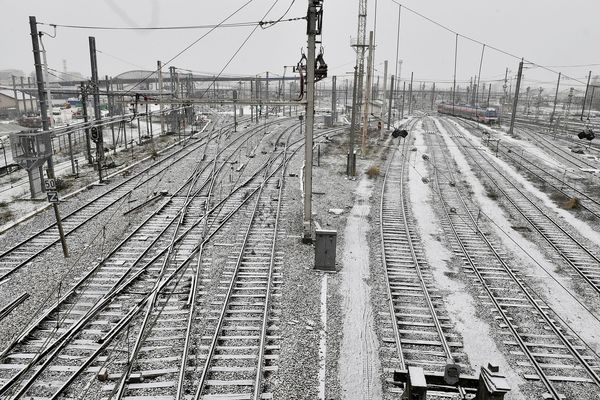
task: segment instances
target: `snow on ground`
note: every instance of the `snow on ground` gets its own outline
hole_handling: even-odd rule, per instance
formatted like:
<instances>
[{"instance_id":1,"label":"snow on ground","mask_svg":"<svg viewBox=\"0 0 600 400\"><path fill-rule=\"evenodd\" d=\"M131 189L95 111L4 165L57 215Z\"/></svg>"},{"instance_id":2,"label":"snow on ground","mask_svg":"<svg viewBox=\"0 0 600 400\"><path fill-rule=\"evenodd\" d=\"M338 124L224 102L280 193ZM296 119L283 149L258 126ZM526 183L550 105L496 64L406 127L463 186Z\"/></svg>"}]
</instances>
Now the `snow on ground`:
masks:
<instances>
[{"instance_id":1,"label":"snow on ground","mask_svg":"<svg viewBox=\"0 0 600 400\"><path fill-rule=\"evenodd\" d=\"M575 330L584 340L598 351L600 351L600 322L589 314L573 296L574 290L570 278L557 273L552 262L541 253L535 244L531 242L519 232L514 231L506 215L496 202L488 197L485 189L479 180L474 174L464 156L451 140L448 133L439 122L435 120L436 125L442 134L452 156L461 172L461 176L465 178L474 192L474 202L480 205L482 213L492 224L496 236L500 238L504 246L523 261L523 266L529 269L531 277L542 283L541 289L551 308ZM600 317L600 313L594 312Z\"/></svg>"},{"instance_id":2,"label":"snow on ground","mask_svg":"<svg viewBox=\"0 0 600 400\"><path fill-rule=\"evenodd\" d=\"M370 228L367 218L370 210L369 200L374 186L364 175L356 190L356 200L348 218L345 230L343 247L344 251L341 270L342 280L340 287L340 292L342 296L342 307L344 311L343 328L343 338L339 363L339 375L340 385L344 389L342 399L379 399L383 397L380 379L381 365L378 356L378 340L374 327L374 321L370 299L370 288L367 283L369 275L369 262L370 252L367 237L367 232Z\"/></svg>"},{"instance_id":3,"label":"snow on ground","mask_svg":"<svg viewBox=\"0 0 600 400\"><path fill-rule=\"evenodd\" d=\"M496 157L490 157L492 161L496 163L510 178L516 181L525 188L525 190L532 194L543 203L546 207L550 209L560 216L574 228L583 236L600 246L600 232L595 231L588 223L574 216L569 212L557 206L555 202L551 200L549 196L538 189L510 165L504 161ZM454 122L450 122L455 124L460 131L472 142L479 140L467 130ZM483 148L490 156L492 153L491 149ZM436 125L440 126L437 120Z\"/></svg>"},{"instance_id":4,"label":"snow on ground","mask_svg":"<svg viewBox=\"0 0 600 400\"><path fill-rule=\"evenodd\" d=\"M411 204L419 206L413 207L413 213L420 231L425 253L436 283L436 287L442 291L445 307L456 330L463 337L463 348L468 357L476 374L482 366L486 366L490 362L499 365L501 373L505 374L511 386L511 391L505 398L514 400L526 398L517 387L525 382L515 373L502 353L497 347L490 333L490 326L484 321L477 317L477 312L474 304L475 300L469 295L465 286L460 280L450 278L447 274L454 272L449 267L448 263L452 256L452 252L443 245L437 238L442 232L440 228L441 223L436 217L431 202L438 202L437 195L433 196L430 186L421 182L421 177L428 175L425 163L420 156L411 162L412 167L409 172L409 188ZM426 152L423 136L424 132L419 124L413 131L416 139L414 145L422 152Z\"/></svg>"},{"instance_id":5,"label":"snow on ground","mask_svg":"<svg viewBox=\"0 0 600 400\"><path fill-rule=\"evenodd\" d=\"M553 168L556 168L561 170L565 170L565 167L554 158L542 149L535 145L535 142L532 142L512 137L508 135L504 131L487 126L481 125L480 127L491 135L491 141L500 140L500 143L508 143L515 146L518 146L529 154L526 158L530 159L534 158ZM478 138L471 136L480 144L487 139L486 137ZM573 168L569 168L568 170L573 170Z\"/></svg>"}]
</instances>

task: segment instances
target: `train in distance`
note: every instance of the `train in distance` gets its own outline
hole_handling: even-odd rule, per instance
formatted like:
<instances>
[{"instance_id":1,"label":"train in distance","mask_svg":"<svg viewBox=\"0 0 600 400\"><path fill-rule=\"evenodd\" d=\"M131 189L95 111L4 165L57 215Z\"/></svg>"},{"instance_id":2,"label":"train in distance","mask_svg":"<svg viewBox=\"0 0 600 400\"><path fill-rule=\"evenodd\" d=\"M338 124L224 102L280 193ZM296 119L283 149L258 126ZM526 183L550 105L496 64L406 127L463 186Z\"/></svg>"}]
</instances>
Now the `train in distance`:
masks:
<instances>
[{"instance_id":1,"label":"train in distance","mask_svg":"<svg viewBox=\"0 0 600 400\"><path fill-rule=\"evenodd\" d=\"M491 107L484 108L467 105L456 105L444 103L440 103L438 106L438 113L445 114L466 118L490 125L498 123L499 115L498 111L495 108Z\"/></svg>"}]
</instances>

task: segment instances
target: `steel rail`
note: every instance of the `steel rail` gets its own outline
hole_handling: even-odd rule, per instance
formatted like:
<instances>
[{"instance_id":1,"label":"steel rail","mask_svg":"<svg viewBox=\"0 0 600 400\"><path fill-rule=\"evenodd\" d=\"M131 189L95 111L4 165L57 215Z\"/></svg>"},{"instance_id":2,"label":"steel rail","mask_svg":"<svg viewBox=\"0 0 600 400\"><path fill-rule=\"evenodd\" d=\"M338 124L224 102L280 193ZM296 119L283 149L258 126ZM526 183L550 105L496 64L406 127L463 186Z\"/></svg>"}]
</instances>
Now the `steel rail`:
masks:
<instances>
[{"instance_id":1,"label":"steel rail","mask_svg":"<svg viewBox=\"0 0 600 400\"><path fill-rule=\"evenodd\" d=\"M382 186L379 209L380 219L379 228L380 226L380 244L383 255L381 257L383 269L387 272L385 273L387 294L389 300L390 316L392 320L392 324L396 346L396 353L400 361L401 369L406 369L406 365L403 352L402 354L400 335L396 318L396 314L391 287L391 283L388 272L387 260L385 254L385 244L383 228L383 211L385 196L385 190L387 186L389 174L397 149L395 149L387 164ZM403 151L407 143L407 138L404 138L403 147Z\"/></svg>"},{"instance_id":2,"label":"steel rail","mask_svg":"<svg viewBox=\"0 0 600 400\"><path fill-rule=\"evenodd\" d=\"M52 398L58 398L70 383L87 368L90 364L109 344L116 336L120 332L131 323L133 319L143 308L147 303L152 292L146 295L144 299L140 301L136 307L122 319L112 331L107 334L101 341L102 345L57 391ZM192 250L190 254L174 272L170 274L168 278L164 280L160 287L155 292L161 292L166 286L183 268L188 266L200 250L244 205L248 201L255 195L260 188L260 186L252 190L252 191L241 203L224 218L217 228ZM242 188L248 185L259 173L260 169L240 185L229 195L231 196ZM227 199L223 199L220 203L213 208L211 214ZM125 283L122 288L129 286L129 283ZM40 370L45 369L47 366L42 366ZM31 385L35 378L31 378ZM271 176L277 171L275 169ZM151 263L156 261L157 257ZM110 299L107 304L113 299Z\"/></svg>"},{"instance_id":3,"label":"steel rail","mask_svg":"<svg viewBox=\"0 0 600 400\"><path fill-rule=\"evenodd\" d=\"M60 343L56 342L35 358L35 363L41 359L47 356L46 360L33 374L15 396L15 398L21 397L37 378L49 365L56 356L68 343L77 334L90 322L95 315L112 302L114 298L139 278L146 268L158 260L168 250L167 246L140 270L119 288L96 304L77 324L64 334ZM89 365L110 343L132 320L143 308L154 291L144 294L143 299L123 318L119 322L116 327L102 338L100 348L79 367L56 392L53 398L57 398L75 378L83 372ZM182 268L187 266L198 252L201 245L197 245L190 254L174 272L160 285L156 291L160 291L180 272ZM206 242L216 234L220 229L257 191L260 187L255 189L220 223L215 231L201 243ZM16 382L26 371L22 370L0 389L0 395ZM247 181L215 206L212 210L214 212L229 198L248 183ZM202 221L199 220L176 240L178 241ZM28 370L33 367L33 361L25 368Z\"/></svg>"},{"instance_id":4,"label":"steel rail","mask_svg":"<svg viewBox=\"0 0 600 400\"><path fill-rule=\"evenodd\" d=\"M257 366L254 383L254 387L253 400L260 400L260 393L263 368L265 344L267 335L268 320L271 295L272 279L275 261L276 244L277 244L279 226L285 176L289 160L286 161L289 141L291 133L286 142L285 148L283 151L283 164L281 168L281 174L277 202L277 207L273 232L270 261L267 274L267 284L265 298L265 303L263 309L263 319L261 324L260 337L260 341L258 347L259 352L257 362ZM276 150L278 140L273 145Z\"/></svg>"},{"instance_id":5,"label":"steel rail","mask_svg":"<svg viewBox=\"0 0 600 400\"><path fill-rule=\"evenodd\" d=\"M45 315L40 318L13 341L0 355L1 360L12 348L16 344L24 339L46 318L57 309L57 307L65 301L77 291L83 288L85 282L103 266L105 262L118 252L133 236L146 226L148 222L166 208L178 194L182 190L195 178L193 174L181 185L179 189L165 201L161 207L156 210L148 217L131 233L111 250L94 268L87 273L67 292L52 306L48 310ZM173 217L173 218L158 234L149 245L146 250L139 254L130 267L131 270L136 266L162 237L162 236L175 221L175 218L182 213L183 208L180 208ZM126 275L123 275L105 295L108 295L124 280ZM246 139L237 147L241 147L248 139ZM240 138L229 144L231 145Z\"/></svg>"},{"instance_id":6,"label":"steel rail","mask_svg":"<svg viewBox=\"0 0 600 400\"><path fill-rule=\"evenodd\" d=\"M526 214L506 192L505 190L500 187L496 181L483 166L469 151L465 151L471 159L504 196L509 202L519 213L547 242L579 275L588 284L600 295L600 286L597 284L583 271L559 248L557 244L552 241L548 234L544 233L538 225L534 222L530 216ZM473 150L477 152L487 163L492 169L496 172L529 204L559 231L563 233L568 238L572 240L574 244L582 250L592 259L600 265L600 258L592 253L586 246L578 241L552 218L536 204L513 182L501 173L495 165L476 148L473 145ZM454 130L459 133L464 140L471 142L458 130ZM467 146L462 145L463 149L467 149Z\"/></svg>"},{"instance_id":7,"label":"steel rail","mask_svg":"<svg viewBox=\"0 0 600 400\"><path fill-rule=\"evenodd\" d=\"M503 309L498 301L495 297L491 289L478 269L476 263L471 256L450 217L450 211L447 204L444 200L439 182L438 169L434 168L434 176L436 177L437 193L439 194L447 220L464 255L485 291L515 338L520 347L527 356L537 372L539 377L551 394L555 400L559 400L563 398L558 392L533 355L511 321L511 319ZM512 280L543 319L552 329L553 333L562 341L565 347L579 362L597 385L600 386L600 379L593 369L585 360L561 331L561 330L533 297L522 281L517 277L515 273L505 261L487 237L477 226L476 218L472 214L467 205L465 200L459 190L455 186L454 190L464 207L465 211L474 227L474 230L477 234L484 242ZM447 166L446 170L451 171L445 153L443 153ZM435 152L433 155L435 163Z\"/></svg>"},{"instance_id":8,"label":"steel rail","mask_svg":"<svg viewBox=\"0 0 600 400\"><path fill-rule=\"evenodd\" d=\"M169 247L163 249L157 254L143 267L129 279L123 283L126 275L122 276L96 305L84 315L78 323L72 325L69 331L65 332L60 338L31 361L26 368L22 370L10 380L0 387L0 395L12 385L37 362L50 352L52 348L68 339L68 335L72 332L82 328L86 318L96 314L103 307L111 302L114 296L126 288L140 276L151 265L162 256L163 256ZM234 194L242 188L248 185L257 173L256 173L243 183L234 189L229 196L223 199L211 209L211 215ZM4 351L0 356L0 360L19 342L25 338L38 325L32 325L29 330L25 332ZM202 221L199 220L179 237L175 240L179 242ZM158 236L147 249L146 252L159 240ZM76 290L72 289L69 294L64 296L62 300L67 300L67 296ZM250 138L250 134L239 146L240 147ZM262 126L255 129L257 134L262 130ZM137 261L142 259L144 255L140 255ZM98 267L102 265L104 260L98 263ZM46 317L42 317L38 323L40 323ZM57 302L56 307L61 303ZM175 221L174 219L169 225ZM51 310L47 315L53 311ZM149 217L145 222L150 219ZM86 278L90 275L89 273Z\"/></svg>"},{"instance_id":9,"label":"steel rail","mask_svg":"<svg viewBox=\"0 0 600 400\"><path fill-rule=\"evenodd\" d=\"M260 203L260 199L268 178L267 168L264 179L258 189L258 192L252 214L247 225L237 258L236 265L227 289L219 315L219 319L210 343L208 353L206 357L202 373L198 381L198 387L194 399L198 400L205 387L207 377L209 372L212 359L215 351L230 299L237 280L238 273L244 256L244 251L247 245L254 220L255 220ZM286 161L284 157L282 164Z\"/></svg>"},{"instance_id":10,"label":"steel rail","mask_svg":"<svg viewBox=\"0 0 600 400\"><path fill-rule=\"evenodd\" d=\"M168 250L162 263L159 275L152 290L153 293L146 306L146 311L138 332L137 338L134 344L133 349L129 356L126 370L119 382L116 393L113 397L117 400L122 398L126 389L125 387L133 369L134 361L138 355L145 338L145 332L148 326L153 311L154 311L156 299L159 292L156 289L160 283L168 264L171 262L171 257L175 249L175 241L178 232L184 221L186 214L185 210L180 215L177 228L173 234ZM246 140L242 141L235 151L224 160L219 168L217 168L217 162L219 155L223 152L219 152L217 147L217 154L211 163L212 167L212 171L209 177L201 189L208 183L209 189L206 195L205 208L205 216L208 212L208 200L211 196L216 178L233 154L241 149L241 147L252 137L249 134ZM184 209L191 203L191 196L196 197L200 191L193 194L191 192L193 185L190 185L186 198ZM202 253L202 246L199 253L198 258L200 258ZM222 135L219 133L219 142ZM206 221L207 217L202 219ZM206 229L206 224L203 229Z\"/></svg>"},{"instance_id":11,"label":"steel rail","mask_svg":"<svg viewBox=\"0 0 600 400\"><path fill-rule=\"evenodd\" d=\"M402 157L403 158L401 166L399 188L401 204L400 209L406 238L415 269L427 307L432 318L433 323L447 360L455 361L450 347L434 305L422 272L421 266L415 251L415 247L408 224L408 218L407 214L408 200L404 190L405 181L404 178L406 163L410 161L406 156L407 151L406 138L405 139ZM458 386L459 395L465 399L466 392L464 388ZM395 149L392 159L388 165L388 172L392 162L398 149ZM383 207L384 192L382 190L382 207L380 213L383 216ZM397 331L397 325L394 312L393 321ZM382 239L383 241L383 217L381 223ZM401 339L398 332L396 338L399 344ZM389 275L386 267L386 274L387 280L389 283ZM391 302L393 308L393 298L389 297ZM382 259L386 259L385 250ZM401 368L406 369L405 364ZM389 286L388 291L392 292Z\"/></svg>"},{"instance_id":12,"label":"steel rail","mask_svg":"<svg viewBox=\"0 0 600 400\"><path fill-rule=\"evenodd\" d=\"M135 187L114 198L90 216L65 232L65 236L68 236L82 227L102 212L108 209L116 203L133 192L137 188L154 178L186 157L203 144L199 142L197 146L183 148L154 164L149 168L153 168L168 161L174 161L137 183ZM148 172L148 168L120 183L106 192L99 195L66 215L62 219L63 223L71 218L78 215L87 209L94 206L99 201L109 197L126 185L141 177ZM55 240L48 243L10 269L0 276L0 283L4 281L28 263L53 246L61 240L57 237ZM55 228L57 223L53 223L30 236L24 240L4 251L0 255L0 260L17 250L30 243L35 239ZM171 157L185 151L187 152L175 160L171 160Z\"/></svg>"}]
</instances>

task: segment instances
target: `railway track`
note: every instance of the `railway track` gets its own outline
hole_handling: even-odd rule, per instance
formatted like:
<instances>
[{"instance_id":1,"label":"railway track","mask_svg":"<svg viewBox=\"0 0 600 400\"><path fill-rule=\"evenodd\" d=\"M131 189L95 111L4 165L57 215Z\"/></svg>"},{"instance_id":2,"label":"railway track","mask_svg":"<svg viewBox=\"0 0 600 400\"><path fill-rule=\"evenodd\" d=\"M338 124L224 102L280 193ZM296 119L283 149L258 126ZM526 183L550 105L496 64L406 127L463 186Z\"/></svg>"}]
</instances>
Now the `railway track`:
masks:
<instances>
[{"instance_id":1,"label":"railway track","mask_svg":"<svg viewBox=\"0 0 600 400\"><path fill-rule=\"evenodd\" d=\"M539 147L544 151L562 162L562 167L558 165L550 166L543 160L538 158L534 153L528 152L526 148L508 143L499 139L496 145L483 137L483 141L499 155L534 178L551 187L568 199L577 198L579 206L596 219L600 219L600 202L592 195L588 194L590 189L594 189L600 181L596 176L584 171L597 170L600 164L587 159L564 149L561 145L530 129L520 129L520 132L525 132L535 141L535 145ZM474 125L466 123L470 128ZM466 125L462 120L460 125Z\"/></svg>"},{"instance_id":2,"label":"railway track","mask_svg":"<svg viewBox=\"0 0 600 400\"><path fill-rule=\"evenodd\" d=\"M33 355L41 361L49 362L57 357L50 357L61 345L66 346L75 334L84 342L108 342L105 335L97 337L103 332L93 329L95 324L105 324L109 330L111 323L116 323L115 332L118 332L119 322L132 317L128 315L115 319L115 315L107 317L102 312L110 314L110 309L132 310L136 309L136 297L142 296L145 302L149 300L143 295L156 291L158 287L148 285L158 283L155 277L163 277L169 272L164 263L172 257L175 263L195 248L190 244L197 242L197 235L206 229L207 224L200 224L204 220L201 212L206 206L207 196L201 193L215 185L203 183L197 190L186 182L187 192L184 196L172 196L168 207L163 207L149 218L88 274L68 293L52 307L1 354L12 360L15 348L25 347L26 360ZM20 365L9 362L10 369L20 371L11 378L16 382L23 380L32 364ZM245 193L241 189L249 183L245 182L229 195L236 203L242 202ZM17 397L33 386L38 375L32 374L17 392ZM221 201L211 211L212 215L218 211L227 212L227 208L220 207L226 201ZM197 172L191 181L198 182L206 169ZM222 169L230 155L213 172ZM76 333L84 329L85 324L89 324L87 331ZM177 254L173 255L175 243L178 250ZM130 299L131 292L138 294ZM57 329L52 329L52 325L61 326ZM74 372L71 368L63 373ZM54 365L54 369L62 367ZM89 335L95 339L89 340ZM215 182L207 178L208 182ZM153 233L152 237L146 234Z\"/></svg>"},{"instance_id":3,"label":"railway track","mask_svg":"<svg viewBox=\"0 0 600 400\"><path fill-rule=\"evenodd\" d=\"M85 203L71 212L63 216L62 221L65 234L68 237L78 232L89 222L100 216L116 204L130 197L132 193L155 179L159 179L168 170L198 151L202 151L205 158L210 140L215 138L218 132L210 132L198 140L191 141L185 146L166 157L156 162L148 168L139 172ZM56 223L53 223L0 253L0 284L1 284L34 259L58 244L60 240Z\"/></svg>"},{"instance_id":4,"label":"railway track","mask_svg":"<svg viewBox=\"0 0 600 400\"><path fill-rule=\"evenodd\" d=\"M444 127L450 131L452 138L470 160L495 188L498 192L528 224L532 230L538 233L543 239L570 268L573 273L587 283L596 293L600 293L600 259L591 243L586 239L574 233L532 200L530 196L500 170L498 166L479 148L469 141L467 137L451 123L443 123Z\"/></svg>"},{"instance_id":5,"label":"railway track","mask_svg":"<svg viewBox=\"0 0 600 400\"><path fill-rule=\"evenodd\" d=\"M600 358L567 326L561 320L528 283L508 254L478 223L478 207L467 197L468 189L453 173L456 168L448 157L447 145L441 136L449 134L446 130L427 121L429 133L425 135L430 154L436 193L439 197L444 216L442 225L455 253L462 258L466 272L476 281L477 292L488 301L482 304L490 308L497 324L502 343L512 357L516 358L516 364L527 381L541 383L542 390L546 390L549 398L560 399L563 395L567 398L580 398L584 395L588 397L600 394Z\"/></svg>"},{"instance_id":6,"label":"railway track","mask_svg":"<svg viewBox=\"0 0 600 400\"><path fill-rule=\"evenodd\" d=\"M394 150L387 167L383 184L380 208L380 229L383 265L385 269L392 322L393 352L399 361L398 368L405 369L409 366L422 367L425 371L442 372L449 361L460 365L464 372L470 369L467 358L463 351L460 337L454 332L443 304L442 297L435 288L432 276L412 213L409 197L406 190L408 175L408 138L405 138L402 148ZM413 126L421 123L414 120ZM466 392L462 387L461 392L464 396Z\"/></svg>"},{"instance_id":7,"label":"railway track","mask_svg":"<svg viewBox=\"0 0 600 400\"><path fill-rule=\"evenodd\" d=\"M553 136L550 140L550 134L542 134L528 127L518 128L518 132L526 135L530 137L535 141L537 146L539 146L552 155L558 160L565 164L565 168L572 168L576 170L596 170L600 167L600 163L597 161L596 157L590 158L583 154L578 154L571 151L568 147L583 147L587 144L592 144L585 140L577 139L579 142L572 140L567 140L560 137L557 138Z\"/></svg>"},{"instance_id":8,"label":"railway track","mask_svg":"<svg viewBox=\"0 0 600 400\"><path fill-rule=\"evenodd\" d=\"M240 382L245 383L250 379L235 378L235 374L254 375L253 393L269 392L263 377L276 369L271 364L276 358L277 346L269 323L276 320L276 311L270 302L277 283L277 266L282 256L275 251L278 213L286 163L301 146L302 139L293 142L294 149L278 149L279 139L273 131L274 151L241 183L229 182L227 168L218 169L226 162L213 162L213 173L203 180L199 177L193 180L204 184L188 186L185 195L179 196L180 210L176 220L161 235L160 243L154 239L146 247L127 250L130 257L138 257L135 263L105 269L101 280L91 285L90 275L82 279L83 283L31 325L16 342L0 355L0 395L9 398L36 397L131 398L144 399L187 398L196 391L205 398L231 390L240 390ZM229 194L219 199L216 188L220 181L231 187ZM202 387L195 388L196 376L205 376ZM254 363L256 369L250 372L248 365L231 365L238 362ZM247 238L242 238L241 226L247 226ZM237 253L237 263L227 257ZM252 349L257 355L240 353ZM209 336L216 346L208 347ZM216 309L224 310L222 315L215 313ZM98 266L109 265L108 259Z\"/></svg>"},{"instance_id":9,"label":"railway track","mask_svg":"<svg viewBox=\"0 0 600 400\"><path fill-rule=\"evenodd\" d=\"M581 146L583 142L589 144L589 150L597 154L600 152L600 148L596 143L583 141L577 137L578 133L587 128L590 127L595 130L594 128L594 124L590 124L582 121L569 121L569 129L558 126L555 131L554 127L544 121L534 121L524 118L519 118L517 117L515 121L517 127L522 128L529 128L540 134L545 131L547 136L552 135L554 136L559 135L560 139L561 140L572 145L577 145Z\"/></svg>"},{"instance_id":10,"label":"railway track","mask_svg":"<svg viewBox=\"0 0 600 400\"><path fill-rule=\"evenodd\" d=\"M600 219L600 201L589 195L586 187L577 187L576 181L567 177L567 170L561 175L559 171L552 171L543 163L539 162L535 162L528 156L519 153L514 146L500 145L498 151L500 155L514 164L530 175L548 185L567 198L577 198L579 206L597 219ZM593 168L591 163L585 162L573 157L563 157L576 166L578 172L586 168ZM542 146L553 154L560 154L564 152L548 143ZM597 178L595 180L593 175L589 175L586 180L591 182L587 187L592 187L600 182ZM541 139L539 143L546 141L545 139ZM597 164L594 169L598 168Z\"/></svg>"}]
</instances>

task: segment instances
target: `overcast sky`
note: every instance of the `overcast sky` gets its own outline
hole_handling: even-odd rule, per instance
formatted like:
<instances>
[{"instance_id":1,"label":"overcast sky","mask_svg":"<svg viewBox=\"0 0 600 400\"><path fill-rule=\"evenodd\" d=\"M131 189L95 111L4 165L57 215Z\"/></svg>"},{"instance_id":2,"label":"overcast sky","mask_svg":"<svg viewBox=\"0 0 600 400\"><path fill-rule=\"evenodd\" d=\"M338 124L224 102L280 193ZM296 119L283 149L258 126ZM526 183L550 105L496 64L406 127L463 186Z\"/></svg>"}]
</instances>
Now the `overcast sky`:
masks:
<instances>
[{"instance_id":1,"label":"overcast sky","mask_svg":"<svg viewBox=\"0 0 600 400\"><path fill-rule=\"evenodd\" d=\"M588 70L599 71L600 57L598 53L600 2L589 0L504 0L500 1L464 0L402 0L402 4L465 35L518 56L545 65L585 82ZM48 24L125 27L208 25L218 23L244 4L250 3L227 22L249 22L262 20L268 9L275 4L265 20L276 20L292 4L286 18L306 16L307 0L223 0L219 1L159 0L96 1L32 0L23 1L0 0L0 11L3 16L0 26L0 69L17 68L29 73L33 70L28 15L35 15L38 21ZM154 68L158 59L165 62L206 33L208 29L165 31L115 31L59 28L55 38L44 36L50 68L62 71L62 60L67 60L68 71L78 71L89 77L88 36L96 36L100 76L112 76L127 70ZM452 82L455 35L402 8L400 39L401 78L410 79L411 70L418 81ZM258 28L224 72L230 74L283 73L283 65L296 65L302 48L306 46L305 21L281 23L268 29ZM324 0L323 44L325 59L330 67L330 76L350 73L356 60L349 38L356 36L358 0ZM219 28L171 62L174 66L199 72L218 73L252 31L253 27ZM395 67L398 7L392 0L377 0L376 67L383 76L383 60L389 60L391 71ZM457 80L464 82L478 73L482 46L460 38L458 45ZM482 81L502 80L507 66L515 76L519 60L486 48L483 61ZM536 68L526 68L524 86L554 86L558 75ZM373 29L376 0L368 0L368 30ZM561 91L573 86L580 89L581 83L564 78ZM53 28L40 24L39 29L53 35Z\"/></svg>"}]
</instances>

